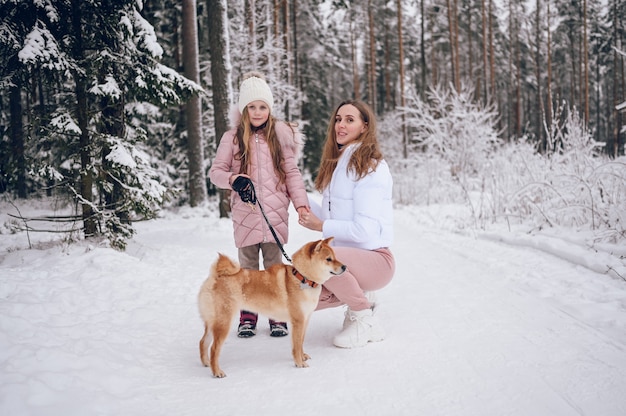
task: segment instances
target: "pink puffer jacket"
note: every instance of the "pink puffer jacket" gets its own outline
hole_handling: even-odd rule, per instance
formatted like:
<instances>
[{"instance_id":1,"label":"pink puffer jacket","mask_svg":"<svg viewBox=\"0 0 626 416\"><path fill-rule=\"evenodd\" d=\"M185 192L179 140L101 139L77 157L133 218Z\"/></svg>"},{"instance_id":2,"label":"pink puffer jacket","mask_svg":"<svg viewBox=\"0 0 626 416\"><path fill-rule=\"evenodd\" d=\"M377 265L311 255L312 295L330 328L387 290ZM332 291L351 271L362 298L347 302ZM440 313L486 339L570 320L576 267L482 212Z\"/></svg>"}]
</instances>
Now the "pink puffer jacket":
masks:
<instances>
[{"instance_id":1,"label":"pink puffer jacket","mask_svg":"<svg viewBox=\"0 0 626 416\"><path fill-rule=\"evenodd\" d=\"M271 155L263 132L257 133L250 140L251 165L249 174L254 185L257 197L282 244L286 244L288 240L288 208L291 200L295 207L308 206L308 199L302 177L297 165L296 159L299 149L299 133L285 122L279 121L275 125L275 130L282 148L283 160L283 168L286 174L286 182L281 184L274 170ZM275 241L258 205L251 206L243 202L237 193L233 191L230 198L235 244L239 248L256 244ZM209 172L209 177L213 184L222 189L231 189L229 179L235 173L239 173L240 161L234 158L240 148L234 141L236 129L231 129L221 138L215 157Z\"/></svg>"}]
</instances>

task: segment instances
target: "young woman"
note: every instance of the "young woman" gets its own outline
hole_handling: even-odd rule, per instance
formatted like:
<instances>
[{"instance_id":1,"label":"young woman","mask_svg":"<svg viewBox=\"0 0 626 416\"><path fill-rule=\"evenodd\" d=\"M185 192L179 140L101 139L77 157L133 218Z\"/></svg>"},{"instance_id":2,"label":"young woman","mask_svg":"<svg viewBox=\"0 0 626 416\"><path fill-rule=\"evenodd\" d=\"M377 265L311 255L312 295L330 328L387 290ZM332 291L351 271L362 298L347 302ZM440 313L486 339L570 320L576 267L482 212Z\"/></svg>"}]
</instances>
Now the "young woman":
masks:
<instances>
[{"instance_id":1,"label":"young woman","mask_svg":"<svg viewBox=\"0 0 626 416\"><path fill-rule=\"evenodd\" d=\"M377 142L375 117L369 106L361 101L344 101L337 108L331 117L315 187L323 196L321 207L312 204L310 213L303 213L299 221L301 225L313 230L322 231L324 237L333 236L337 259L347 265L347 271L340 276L333 277L324 284L317 310L346 304L348 308L343 329L334 339L334 345L344 348L361 347L372 341L381 341L385 335L384 330L374 313L373 292L387 285L393 277L395 269L395 260L389 248L393 239L392 177Z\"/></svg>"},{"instance_id":2,"label":"young woman","mask_svg":"<svg viewBox=\"0 0 626 416\"><path fill-rule=\"evenodd\" d=\"M219 188L230 189L237 178L242 177L251 180L258 200L282 244L288 243L288 209L290 200L297 209L299 217L308 210L308 199L302 177L296 162L296 156L299 149L299 134L292 125L275 119L271 114L274 103L272 92L261 74L253 72L246 75L240 87L238 109L240 118L237 127L225 133L221 139L209 173L210 180ZM260 253L262 253L264 269L282 261L282 254L258 205L242 200L238 192L232 192L230 200L235 242L241 267L259 270ZM241 310L238 337L250 337L256 335L257 314ZM287 323L270 320L270 336L288 336Z\"/></svg>"}]
</instances>

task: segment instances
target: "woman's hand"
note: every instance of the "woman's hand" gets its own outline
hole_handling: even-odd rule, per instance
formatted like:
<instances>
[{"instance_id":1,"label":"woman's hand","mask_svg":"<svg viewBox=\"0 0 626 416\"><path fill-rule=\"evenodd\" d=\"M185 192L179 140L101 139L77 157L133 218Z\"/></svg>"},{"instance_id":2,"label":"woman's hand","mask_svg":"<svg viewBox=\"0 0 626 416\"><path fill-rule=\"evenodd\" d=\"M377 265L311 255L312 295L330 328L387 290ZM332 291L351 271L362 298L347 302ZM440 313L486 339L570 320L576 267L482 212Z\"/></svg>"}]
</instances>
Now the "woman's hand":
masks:
<instances>
[{"instance_id":1,"label":"woman's hand","mask_svg":"<svg viewBox=\"0 0 626 416\"><path fill-rule=\"evenodd\" d=\"M316 231L323 231L323 221L316 217L312 212L308 211L300 215L299 224L309 229Z\"/></svg>"}]
</instances>

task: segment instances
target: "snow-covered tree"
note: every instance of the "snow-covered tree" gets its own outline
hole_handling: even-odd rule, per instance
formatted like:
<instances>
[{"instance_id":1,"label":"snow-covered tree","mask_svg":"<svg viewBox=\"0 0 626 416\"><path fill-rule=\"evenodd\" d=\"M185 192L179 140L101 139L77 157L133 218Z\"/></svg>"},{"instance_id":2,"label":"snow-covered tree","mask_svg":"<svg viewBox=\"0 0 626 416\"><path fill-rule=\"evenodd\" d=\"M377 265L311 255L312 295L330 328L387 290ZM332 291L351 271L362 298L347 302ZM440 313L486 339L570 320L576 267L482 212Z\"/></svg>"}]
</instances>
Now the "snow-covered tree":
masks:
<instances>
[{"instance_id":1,"label":"snow-covered tree","mask_svg":"<svg viewBox=\"0 0 626 416\"><path fill-rule=\"evenodd\" d=\"M141 107L139 103L149 103L161 107L179 103L185 96L200 91L198 86L159 62L164 52L157 41L153 27L141 16L140 3L134 0L87 0L4 2L3 9L10 18L7 27L22 29L10 31L16 36L3 40L3 59L13 65L6 72L21 72L40 79L45 76L47 83L41 91L43 104L48 105L47 114L51 122L41 126L36 141L28 145L35 150L42 143L48 142L45 153L34 153L41 169L70 190L80 205L85 237L104 235L117 247L124 247L125 241L133 232L130 222L132 215L151 216L166 197L168 189L160 184L150 157L151 150L142 146L146 136L145 126L129 124L133 111Z\"/></svg>"}]
</instances>

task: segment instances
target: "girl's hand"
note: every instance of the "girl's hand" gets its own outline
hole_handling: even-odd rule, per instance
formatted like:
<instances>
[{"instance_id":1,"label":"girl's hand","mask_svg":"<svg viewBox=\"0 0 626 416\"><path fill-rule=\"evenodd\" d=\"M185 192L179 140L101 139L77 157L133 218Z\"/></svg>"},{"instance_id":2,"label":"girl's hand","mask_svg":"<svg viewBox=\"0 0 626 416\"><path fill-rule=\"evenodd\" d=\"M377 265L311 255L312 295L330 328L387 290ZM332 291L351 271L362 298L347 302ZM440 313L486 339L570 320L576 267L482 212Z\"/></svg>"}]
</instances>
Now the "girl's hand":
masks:
<instances>
[{"instance_id":1,"label":"girl's hand","mask_svg":"<svg viewBox=\"0 0 626 416\"><path fill-rule=\"evenodd\" d=\"M232 188L232 185L236 179L237 177L241 176L245 177L249 179L251 179L248 175L244 174L232 174L230 178L229 179L229 183L231 186Z\"/></svg>"},{"instance_id":2,"label":"girl's hand","mask_svg":"<svg viewBox=\"0 0 626 416\"><path fill-rule=\"evenodd\" d=\"M304 215L310 212L310 211L309 207L305 206L301 206L297 208L297 212L299 217L299 220L302 220L303 215Z\"/></svg>"}]
</instances>

